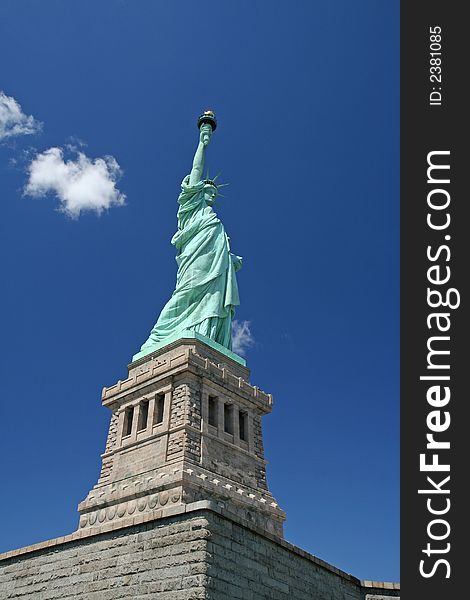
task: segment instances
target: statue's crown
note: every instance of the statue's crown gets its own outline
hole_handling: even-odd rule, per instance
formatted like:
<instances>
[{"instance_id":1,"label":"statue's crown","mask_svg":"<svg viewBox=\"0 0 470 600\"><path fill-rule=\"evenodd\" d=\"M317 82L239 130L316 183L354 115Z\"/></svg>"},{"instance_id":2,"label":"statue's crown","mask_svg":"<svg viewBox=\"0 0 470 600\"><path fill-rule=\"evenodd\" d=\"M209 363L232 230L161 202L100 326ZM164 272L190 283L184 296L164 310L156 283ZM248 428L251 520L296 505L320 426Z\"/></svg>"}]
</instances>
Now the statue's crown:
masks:
<instances>
[{"instance_id":1,"label":"statue's crown","mask_svg":"<svg viewBox=\"0 0 470 600\"><path fill-rule=\"evenodd\" d=\"M210 185L215 187L218 192L218 195L223 196L223 194L220 194L219 189L228 185L230 184L226 183L221 183L217 184L216 181L220 174L219 172L213 179L209 177L209 171L207 171L207 173L206 178L202 180L203 184L206 185Z\"/></svg>"}]
</instances>

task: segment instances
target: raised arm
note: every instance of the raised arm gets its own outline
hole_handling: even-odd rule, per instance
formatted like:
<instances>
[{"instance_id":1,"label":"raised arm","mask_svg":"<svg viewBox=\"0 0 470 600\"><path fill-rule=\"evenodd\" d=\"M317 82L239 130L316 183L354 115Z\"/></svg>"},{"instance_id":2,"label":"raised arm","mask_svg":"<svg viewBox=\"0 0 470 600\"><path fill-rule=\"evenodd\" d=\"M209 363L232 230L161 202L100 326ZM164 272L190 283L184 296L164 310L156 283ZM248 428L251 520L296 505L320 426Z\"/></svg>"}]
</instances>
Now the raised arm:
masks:
<instances>
[{"instance_id":1,"label":"raised arm","mask_svg":"<svg viewBox=\"0 0 470 600\"><path fill-rule=\"evenodd\" d=\"M190 174L189 185L194 185L201 181L203 177L205 154L205 149L211 138L212 132L212 128L210 124L204 123L200 129L200 138L198 146L195 153L192 169Z\"/></svg>"}]
</instances>

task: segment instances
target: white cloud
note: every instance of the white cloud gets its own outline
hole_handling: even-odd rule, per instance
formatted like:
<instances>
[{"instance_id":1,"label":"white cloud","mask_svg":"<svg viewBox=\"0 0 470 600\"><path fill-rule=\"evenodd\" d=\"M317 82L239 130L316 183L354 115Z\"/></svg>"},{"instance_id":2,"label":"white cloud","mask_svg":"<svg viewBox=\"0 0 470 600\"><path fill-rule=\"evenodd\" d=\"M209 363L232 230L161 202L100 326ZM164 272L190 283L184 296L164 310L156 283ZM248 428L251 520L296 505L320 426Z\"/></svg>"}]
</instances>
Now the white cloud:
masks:
<instances>
[{"instance_id":1,"label":"white cloud","mask_svg":"<svg viewBox=\"0 0 470 600\"><path fill-rule=\"evenodd\" d=\"M232 350L237 354L244 355L248 348L254 345L255 341L250 329L251 322L247 321L242 321L234 320L232 323Z\"/></svg>"},{"instance_id":2,"label":"white cloud","mask_svg":"<svg viewBox=\"0 0 470 600\"><path fill-rule=\"evenodd\" d=\"M24 135L34 134L41 130L42 124L34 119L32 116L28 116L23 113L20 104L12 97L7 96L3 91L0 91L0 142L8 138Z\"/></svg>"},{"instance_id":3,"label":"white cloud","mask_svg":"<svg viewBox=\"0 0 470 600\"><path fill-rule=\"evenodd\" d=\"M116 188L116 183L121 174L120 166L112 156L106 156L102 158L90 159L83 152L78 152L75 160L64 160L64 154L62 148L53 147L35 156L28 167L29 179L25 188L25 193L33 197L41 197L51 192L55 194L60 201L61 205L60 210L73 218L78 218L82 211L94 211L99 214L113 206L119 206L125 203L126 196Z\"/></svg>"}]
</instances>

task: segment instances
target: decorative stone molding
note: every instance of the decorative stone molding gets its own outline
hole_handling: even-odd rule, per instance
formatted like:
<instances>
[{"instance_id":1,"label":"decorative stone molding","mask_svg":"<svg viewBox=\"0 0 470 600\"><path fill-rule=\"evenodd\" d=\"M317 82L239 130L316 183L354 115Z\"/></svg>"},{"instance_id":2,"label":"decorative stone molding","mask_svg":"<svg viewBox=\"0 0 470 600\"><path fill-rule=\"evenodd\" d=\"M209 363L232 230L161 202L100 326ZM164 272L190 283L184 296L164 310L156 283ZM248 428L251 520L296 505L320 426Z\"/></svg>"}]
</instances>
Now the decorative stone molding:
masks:
<instances>
[{"instance_id":1,"label":"decorative stone molding","mask_svg":"<svg viewBox=\"0 0 470 600\"><path fill-rule=\"evenodd\" d=\"M170 372L174 374L184 368L196 367L203 372L204 376L232 390L237 393L247 397L255 403L262 410L262 414L270 412L273 402L272 395L264 392L257 386L252 385L239 376L236 376L227 369L194 352L191 348L186 348L184 352L171 357L154 361L150 361L150 365L141 365L139 370L135 370L131 376L124 380L119 380L115 385L103 388L102 395L103 405L108 406L115 399L127 391L133 390L140 385L163 375L167 376Z\"/></svg>"},{"instance_id":2,"label":"decorative stone molding","mask_svg":"<svg viewBox=\"0 0 470 600\"><path fill-rule=\"evenodd\" d=\"M182 493L182 487L162 491L119 502L80 514L79 528L82 529L89 527L99 526L104 523L121 520L124 527L127 520L141 513L152 514L154 518L158 518L160 509L177 505L181 505Z\"/></svg>"}]
</instances>

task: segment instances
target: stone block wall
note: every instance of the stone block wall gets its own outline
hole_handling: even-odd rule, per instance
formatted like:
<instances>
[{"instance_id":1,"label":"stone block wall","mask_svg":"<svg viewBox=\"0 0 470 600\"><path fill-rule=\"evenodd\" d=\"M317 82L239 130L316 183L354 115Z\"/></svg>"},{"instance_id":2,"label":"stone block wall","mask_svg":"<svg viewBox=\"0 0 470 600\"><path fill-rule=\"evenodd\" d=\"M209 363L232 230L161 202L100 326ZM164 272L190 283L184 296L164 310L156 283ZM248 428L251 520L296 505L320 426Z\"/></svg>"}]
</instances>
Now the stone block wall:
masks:
<instances>
[{"instance_id":1,"label":"stone block wall","mask_svg":"<svg viewBox=\"0 0 470 600\"><path fill-rule=\"evenodd\" d=\"M162 600L193 600L205 598L207 577L207 519L195 513L191 518L178 517L153 522L48 547L0 562L0 599L5 600L16 599L39 600L73 599L88 600L141 600L155 598Z\"/></svg>"},{"instance_id":2,"label":"stone block wall","mask_svg":"<svg viewBox=\"0 0 470 600\"><path fill-rule=\"evenodd\" d=\"M399 597L399 584L361 582L355 578L283 540L277 540L233 520L212 512L208 516L209 529L211 533L207 543L208 557L207 600L385 600L389 598Z\"/></svg>"},{"instance_id":3,"label":"stone block wall","mask_svg":"<svg viewBox=\"0 0 470 600\"><path fill-rule=\"evenodd\" d=\"M116 411L111 416L111 417L108 435L105 450L105 455L111 452L115 449L117 440L118 426L119 419ZM112 470L113 466L113 461L112 457L104 457L102 461L102 466L100 476L100 481L108 481L111 475Z\"/></svg>"},{"instance_id":4,"label":"stone block wall","mask_svg":"<svg viewBox=\"0 0 470 600\"><path fill-rule=\"evenodd\" d=\"M253 427L254 449L255 453L259 458L264 458L264 452L262 435L262 431L261 418L258 416L254 416L253 421Z\"/></svg>"},{"instance_id":5,"label":"stone block wall","mask_svg":"<svg viewBox=\"0 0 470 600\"><path fill-rule=\"evenodd\" d=\"M399 596L399 584L362 582L281 539L274 537L230 514L212 502L199 502L161 514L161 519L149 521L142 516L131 527L119 528L112 524L95 533L78 532L59 539L0 555L0 599L5 600L21 599L34 600L201 600L387 600Z\"/></svg>"}]
</instances>

